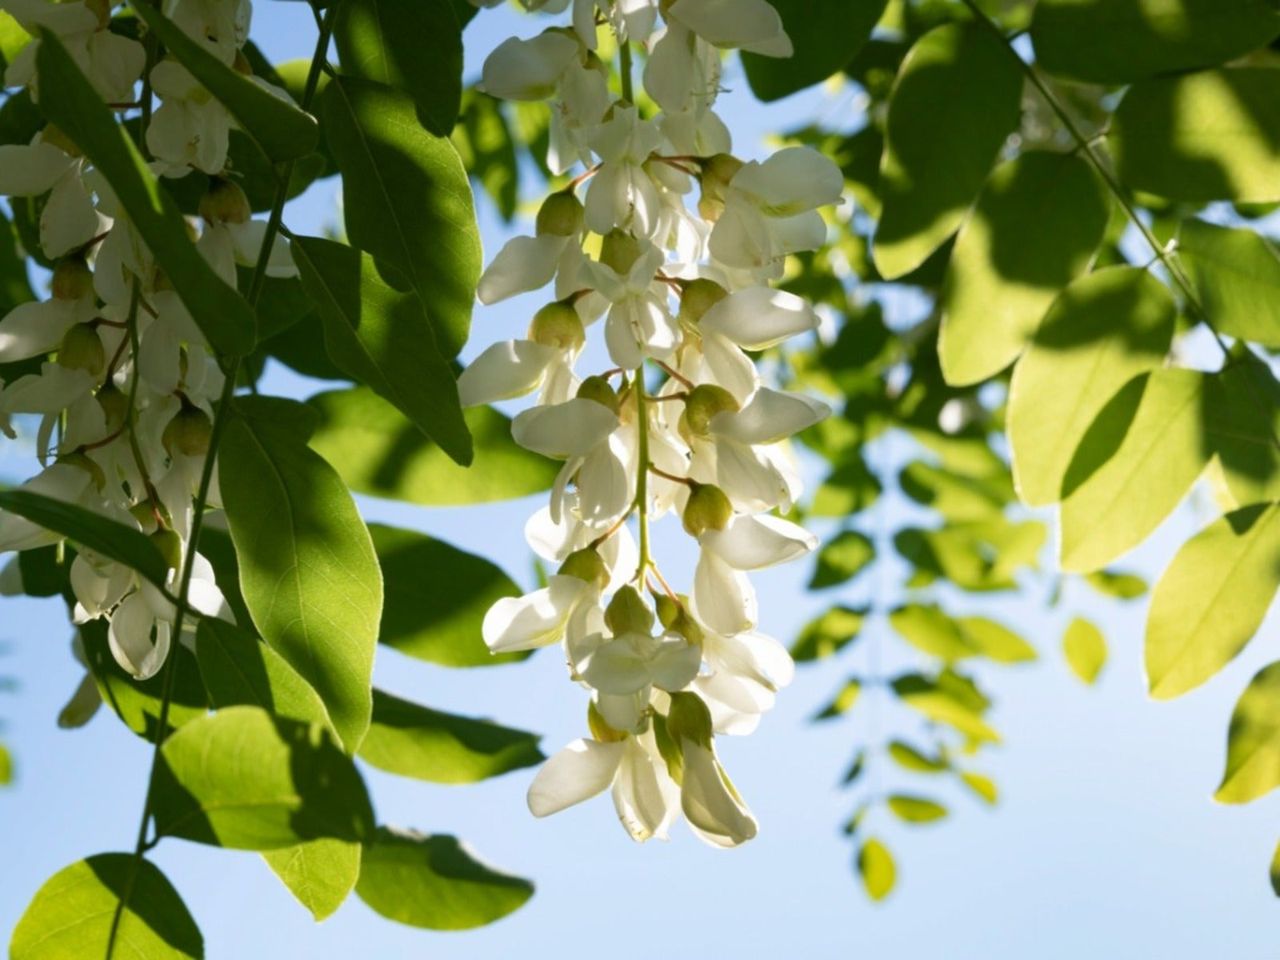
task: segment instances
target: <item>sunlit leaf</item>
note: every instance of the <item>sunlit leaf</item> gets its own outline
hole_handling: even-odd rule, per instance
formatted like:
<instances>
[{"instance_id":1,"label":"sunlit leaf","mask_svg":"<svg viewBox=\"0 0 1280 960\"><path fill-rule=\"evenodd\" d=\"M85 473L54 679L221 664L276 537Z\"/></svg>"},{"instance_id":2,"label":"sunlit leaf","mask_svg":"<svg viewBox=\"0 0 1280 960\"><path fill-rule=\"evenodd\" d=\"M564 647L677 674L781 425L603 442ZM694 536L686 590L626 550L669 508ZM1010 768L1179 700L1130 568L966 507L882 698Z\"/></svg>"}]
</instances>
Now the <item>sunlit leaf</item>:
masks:
<instances>
[{"instance_id":1,"label":"sunlit leaf","mask_svg":"<svg viewBox=\"0 0 1280 960\"><path fill-rule=\"evenodd\" d=\"M1273 348L1280 347L1280 252L1270 239L1254 230L1220 226L1195 219L1183 221L1178 233L1178 259L1186 268L1196 289L1200 303L1220 333L1249 340Z\"/></svg>"},{"instance_id":2,"label":"sunlit leaf","mask_svg":"<svg viewBox=\"0 0 1280 960\"><path fill-rule=\"evenodd\" d=\"M1280 785L1280 663L1272 663L1254 676L1236 704L1230 722L1225 771L1215 796L1218 801L1226 803L1244 803L1257 799Z\"/></svg>"},{"instance_id":3,"label":"sunlit leaf","mask_svg":"<svg viewBox=\"0 0 1280 960\"><path fill-rule=\"evenodd\" d=\"M886 802L891 812L905 822L918 824L931 823L945 818L948 812L946 806L927 798L901 794L893 794L888 797Z\"/></svg>"},{"instance_id":4,"label":"sunlit leaf","mask_svg":"<svg viewBox=\"0 0 1280 960\"><path fill-rule=\"evenodd\" d=\"M809 589L820 589L846 583L868 566L875 558L875 544L861 532L846 529L824 545L818 553L814 573L809 583Z\"/></svg>"},{"instance_id":5,"label":"sunlit leaf","mask_svg":"<svg viewBox=\"0 0 1280 960\"><path fill-rule=\"evenodd\" d=\"M892 891L896 880L896 868L893 857L887 847L876 838L867 838L859 848L856 859L857 868L868 896L877 901L882 900Z\"/></svg>"},{"instance_id":6,"label":"sunlit leaf","mask_svg":"<svg viewBox=\"0 0 1280 960\"><path fill-rule=\"evenodd\" d=\"M862 681L855 677L846 681L829 703L813 716L813 721L821 721L831 719L844 715L855 705L860 696L862 688Z\"/></svg>"},{"instance_id":7,"label":"sunlit leaf","mask_svg":"<svg viewBox=\"0 0 1280 960\"><path fill-rule=\"evenodd\" d=\"M909 771L928 774L944 772L950 768L950 763L944 755L930 756L901 740L895 740L890 742L887 748L888 755L900 766Z\"/></svg>"},{"instance_id":8,"label":"sunlit leaf","mask_svg":"<svg viewBox=\"0 0 1280 960\"><path fill-rule=\"evenodd\" d=\"M1076 617L1068 625L1064 633L1062 644L1063 652L1069 666L1075 675L1086 684L1093 684L1106 663L1107 655L1106 639L1096 625L1081 617Z\"/></svg>"},{"instance_id":9,"label":"sunlit leaf","mask_svg":"<svg viewBox=\"0 0 1280 960\"><path fill-rule=\"evenodd\" d=\"M268 865L301 904L309 910L316 921L321 921L334 913L352 891L359 877L361 862L361 844L333 839L319 839L293 847L263 852L262 856Z\"/></svg>"},{"instance_id":10,"label":"sunlit leaf","mask_svg":"<svg viewBox=\"0 0 1280 960\"><path fill-rule=\"evenodd\" d=\"M833 656L858 637L869 609L836 606L816 618L804 627L791 650L792 657L798 662L817 660Z\"/></svg>"}]
</instances>

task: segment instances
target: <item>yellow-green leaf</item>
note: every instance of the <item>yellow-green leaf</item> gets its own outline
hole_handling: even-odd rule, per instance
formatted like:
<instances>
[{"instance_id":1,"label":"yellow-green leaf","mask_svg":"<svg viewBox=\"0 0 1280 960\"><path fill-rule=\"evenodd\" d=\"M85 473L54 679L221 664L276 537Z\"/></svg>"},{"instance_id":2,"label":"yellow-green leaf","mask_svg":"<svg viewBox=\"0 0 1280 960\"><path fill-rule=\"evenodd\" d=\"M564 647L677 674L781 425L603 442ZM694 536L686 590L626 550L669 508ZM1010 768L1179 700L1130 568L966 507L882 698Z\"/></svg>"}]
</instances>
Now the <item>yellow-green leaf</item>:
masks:
<instances>
[{"instance_id":1,"label":"yellow-green leaf","mask_svg":"<svg viewBox=\"0 0 1280 960\"><path fill-rule=\"evenodd\" d=\"M1268 237L1252 229L1225 227L1190 218L1179 227L1177 253L1196 289L1200 303L1219 332L1273 348L1280 347L1280 252Z\"/></svg>"},{"instance_id":2,"label":"yellow-green leaf","mask_svg":"<svg viewBox=\"0 0 1280 960\"><path fill-rule=\"evenodd\" d=\"M1272 663L1254 676L1236 704L1230 721L1225 772L1214 798L1224 803L1244 803L1257 799L1280 785L1280 663Z\"/></svg>"},{"instance_id":3,"label":"yellow-green leaf","mask_svg":"<svg viewBox=\"0 0 1280 960\"><path fill-rule=\"evenodd\" d=\"M1069 666L1075 675L1086 684L1093 685L1105 664L1107 657L1107 647L1105 638L1096 625L1081 617L1076 617L1067 625L1062 642L1063 652Z\"/></svg>"},{"instance_id":4,"label":"yellow-green leaf","mask_svg":"<svg viewBox=\"0 0 1280 960\"><path fill-rule=\"evenodd\" d=\"M335 912L354 888L359 876L361 861L361 844L333 839L319 839L293 847L263 852L262 856L268 865L301 904L309 910L316 921L324 920Z\"/></svg>"},{"instance_id":5,"label":"yellow-green leaf","mask_svg":"<svg viewBox=\"0 0 1280 960\"><path fill-rule=\"evenodd\" d=\"M948 812L946 807L942 804L927 798L901 794L895 794L887 797L887 805L892 813L905 822L918 824L935 822L946 817Z\"/></svg>"},{"instance_id":6,"label":"yellow-green leaf","mask_svg":"<svg viewBox=\"0 0 1280 960\"><path fill-rule=\"evenodd\" d=\"M877 901L882 900L892 891L896 878L896 869L893 857L887 847L876 838L867 838L859 849L856 860L857 868L868 896Z\"/></svg>"}]
</instances>

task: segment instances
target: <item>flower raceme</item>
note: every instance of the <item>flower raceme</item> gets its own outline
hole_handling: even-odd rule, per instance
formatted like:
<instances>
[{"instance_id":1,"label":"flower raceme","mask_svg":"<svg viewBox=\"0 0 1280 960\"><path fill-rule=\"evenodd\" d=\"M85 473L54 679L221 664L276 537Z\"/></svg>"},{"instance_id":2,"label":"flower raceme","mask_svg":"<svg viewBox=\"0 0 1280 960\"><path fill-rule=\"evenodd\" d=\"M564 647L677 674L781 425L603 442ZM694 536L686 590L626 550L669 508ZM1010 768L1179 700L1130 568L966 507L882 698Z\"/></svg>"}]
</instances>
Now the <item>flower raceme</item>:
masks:
<instances>
[{"instance_id":1,"label":"flower raceme","mask_svg":"<svg viewBox=\"0 0 1280 960\"><path fill-rule=\"evenodd\" d=\"M817 545L813 535L783 518L800 492L787 438L827 416L823 403L765 386L751 354L816 328L812 307L796 295L771 288L790 254L819 247L826 236L820 208L839 202L844 181L837 167L813 150L786 149L759 163L732 157L729 132L714 110L722 50L734 48L787 57L792 48L773 7L764 0L573 0L571 24L500 44L484 64L482 87L497 98L551 101L550 166L558 174L582 167L570 184L545 199L533 235L513 239L497 254L479 282L478 299L486 305L554 284L554 299L535 314L525 338L491 344L462 372L458 388L467 406L533 395L536 404L515 416L512 429L517 443L563 463L548 502L525 527L530 546L557 569L540 590L494 603L483 622L484 639L494 653L560 645L571 679L589 692L588 736L570 744L544 764L529 790L530 810L544 817L610 788L621 823L636 841L665 836L678 813L709 844L728 848L756 836L757 823L717 759L715 736L750 733L793 675L793 663L781 643L758 632L758 601L747 573L802 557ZM674 592L651 552L649 524L676 514L699 553L689 594ZM660 110L649 116L629 99L630 77L624 77L622 99L609 94L608 73L595 52L599 25L610 28L623 49L645 51L644 87ZM612 369L578 373L591 326L599 324ZM552 14L569 10L568 0L525 4Z\"/></svg>"},{"instance_id":2,"label":"flower raceme","mask_svg":"<svg viewBox=\"0 0 1280 960\"><path fill-rule=\"evenodd\" d=\"M148 534L169 564L169 596L176 594L192 522L193 502L209 447L213 406L223 387L223 374L206 341L103 178L70 138L49 124L27 145L0 146L0 195L46 198L38 224L41 250L54 264L48 300L21 304L0 320L0 364L13 365L8 382L0 381L0 428L14 438L16 423L33 423L40 469L23 488L87 508ZM234 122L226 108L175 61L165 57L149 69L150 89L159 100L144 135L154 174L177 179L197 169L211 182L199 208L200 229L189 223L193 242L217 273L234 286L237 265L254 266L266 227L251 217L250 204L228 164L228 138ZM121 667L139 680L155 675L176 643L191 640L172 635L177 612L166 594L128 568L80 548L69 568L76 623L106 619L109 648ZM142 107L134 100L147 63L142 44L110 31L112 0L0 0L0 7L35 35L42 27L55 33L108 106L122 115ZM225 63L251 75L243 53L252 9L248 0L165 0L163 13ZM207 560L195 555L188 601L200 615L232 618ZM15 515L0 512L0 551L16 551L60 542L61 538ZM7 87L26 87L38 98L35 53L40 40L32 40L10 64L3 78ZM95 685L85 683L59 719L64 724L84 723L98 704ZM294 275L288 242L278 240L267 261L268 276ZM22 592L21 573L15 557L0 573L0 592Z\"/></svg>"}]
</instances>

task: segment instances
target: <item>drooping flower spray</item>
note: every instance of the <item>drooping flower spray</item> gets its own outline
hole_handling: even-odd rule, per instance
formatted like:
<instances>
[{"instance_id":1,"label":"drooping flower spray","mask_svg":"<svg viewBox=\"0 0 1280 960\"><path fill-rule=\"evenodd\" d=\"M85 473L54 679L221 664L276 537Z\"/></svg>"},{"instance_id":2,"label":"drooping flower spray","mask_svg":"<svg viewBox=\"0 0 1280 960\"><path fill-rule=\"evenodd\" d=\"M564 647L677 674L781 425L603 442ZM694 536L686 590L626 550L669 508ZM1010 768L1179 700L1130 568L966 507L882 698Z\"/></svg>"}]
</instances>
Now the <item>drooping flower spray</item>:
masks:
<instances>
[{"instance_id":1,"label":"drooping flower spray","mask_svg":"<svg viewBox=\"0 0 1280 960\"><path fill-rule=\"evenodd\" d=\"M843 181L839 168L815 151L791 147L759 163L734 158L728 129L714 110L725 48L788 57L792 49L775 9L763 0L573 0L571 27L553 26L531 40L508 39L484 64L482 89L501 99L551 102L549 167L574 179L542 203L533 237L516 237L498 253L480 281L479 300L488 304L554 283L554 299L534 314L526 339L493 343L460 376L462 400L470 406L534 394L537 404L514 418L513 436L530 450L564 461L547 506L530 519L525 533L533 550L559 567L542 590L494 604L484 622L484 639L494 653L562 644L570 677L589 691L588 734L552 757L535 778L527 798L534 815L548 815L610 788L620 819L634 840L665 836L679 810L699 837L716 846L734 846L756 835L757 823L717 759L715 736L750 733L792 675L793 665L781 643L758 632L757 598L746 573L801 557L817 544L805 529L779 517L799 496L799 478L784 441L828 414L822 403L765 385L750 355L815 328L818 320L806 301L768 286L781 277L786 255L820 247L827 232L818 208L839 202ZM668 583L651 548L650 524L676 514L700 553L687 594ZM613 367L595 372L576 369L591 327L601 329ZM611 30L619 51L621 96L610 94L609 72L596 53L600 30ZM632 86L633 57L645 52L642 83L658 112L642 116ZM554 14L567 10L568 0L525 4Z\"/></svg>"}]
</instances>

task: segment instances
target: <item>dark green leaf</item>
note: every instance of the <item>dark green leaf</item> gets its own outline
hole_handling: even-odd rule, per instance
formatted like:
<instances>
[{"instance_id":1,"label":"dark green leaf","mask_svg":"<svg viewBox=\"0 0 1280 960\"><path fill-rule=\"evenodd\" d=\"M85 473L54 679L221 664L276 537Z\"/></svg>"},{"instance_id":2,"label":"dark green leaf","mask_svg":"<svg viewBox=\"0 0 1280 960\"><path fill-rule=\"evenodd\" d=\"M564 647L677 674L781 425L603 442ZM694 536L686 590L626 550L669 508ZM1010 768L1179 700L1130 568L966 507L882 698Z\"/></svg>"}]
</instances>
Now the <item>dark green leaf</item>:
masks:
<instances>
[{"instance_id":1,"label":"dark green leaf","mask_svg":"<svg viewBox=\"0 0 1280 960\"><path fill-rule=\"evenodd\" d=\"M311 152L317 144L317 125L314 119L295 105L224 63L165 16L147 0L132 7L173 57L183 64L208 91L222 103L272 160L283 161L301 157Z\"/></svg>"},{"instance_id":2,"label":"dark green leaf","mask_svg":"<svg viewBox=\"0 0 1280 960\"><path fill-rule=\"evenodd\" d=\"M1280 383L1267 365L1256 358L1248 357L1227 367L1207 382L1206 426L1223 472L1228 491L1240 506L1280 498L1280 451L1276 439L1280 434Z\"/></svg>"},{"instance_id":3,"label":"dark green leaf","mask_svg":"<svg viewBox=\"0 0 1280 960\"><path fill-rule=\"evenodd\" d=\"M235 849L267 850L291 847L308 840L324 838L364 842L373 832L372 810L360 774L322 726L275 718L258 707L232 706L182 727L164 742L153 788L153 810L157 833Z\"/></svg>"},{"instance_id":4,"label":"dark green leaf","mask_svg":"<svg viewBox=\"0 0 1280 960\"><path fill-rule=\"evenodd\" d=\"M538 748L539 736L488 722L433 710L375 689L372 726L359 751L360 757L375 767L403 776L439 783L470 783L539 763L545 758Z\"/></svg>"},{"instance_id":5,"label":"dark green leaf","mask_svg":"<svg viewBox=\"0 0 1280 960\"><path fill-rule=\"evenodd\" d=\"M814 721L822 721L842 716L850 710L856 703L860 696L862 688L862 682L855 677L844 682L837 693L828 704L812 717Z\"/></svg>"},{"instance_id":6,"label":"dark green leaf","mask_svg":"<svg viewBox=\"0 0 1280 960\"><path fill-rule=\"evenodd\" d=\"M305 288L324 323L326 350L338 367L395 405L408 419L458 463L466 467L472 460L471 439L464 421L452 366L438 351L432 329L419 298L397 291L382 279L371 256L346 245L318 238L295 236L292 250Z\"/></svg>"},{"instance_id":7,"label":"dark green leaf","mask_svg":"<svg viewBox=\"0 0 1280 960\"><path fill-rule=\"evenodd\" d=\"M332 79L319 100L327 140L343 175L345 224L352 243L393 268L420 300L431 321L442 355L454 357L466 341L481 262L481 251L470 187L457 152L447 139L430 135L417 124L413 102L405 95L373 82L344 77Z\"/></svg>"},{"instance_id":8,"label":"dark green leaf","mask_svg":"<svg viewBox=\"0 0 1280 960\"><path fill-rule=\"evenodd\" d=\"M867 40L885 8L888 0L864 0L857 2L837 0L771 0L782 19L784 28L793 45L794 53L790 58L774 58L748 53L741 55L746 75L753 93L762 101L773 101L820 82L847 65Z\"/></svg>"},{"instance_id":9,"label":"dark green leaf","mask_svg":"<svg viewBox=\"0 0 1280 960\"><path fill-rule=\"evenodd\" d=\"M869 612L867 608L857 608L835 606L807 624L791 649L792 656L798 663L827 658L840 651L857 637Z\"/></svg>"},{"instance_id":10,"label":"dark green leaf","mask_svg":"<svg viewBox=\"0 0 1280 960\"><path fill-rule=\"evenodd\" d=\"M931 31L916 42L904 61L890 100L880 184L883 207L873 246L875 265L885 279L895 279L917 268L956 231L986 178L1002 144L1018 125L1023 78L1015 57L994 34L977 24L949 24Z\"/></svg>"},{"instance_id":11,"label":"dark green leaf","mask_svg":"<svg viewBox=\"0 0 1280 960\"><path fill-rule=\"evenodd\" d=\"M845 583L854 577L875 559L875 548L873 542L863 534L852 530L845 530L823 546L817 556L816 568L809 584L809 589L821 589Z\"/></svg>"},{"instance_id":12,"label":"dark green leaf","mask_svg":"<svg viewBox=\"0 0 1280 960\"><path fill-rule=\"evenodd\" d=\"M550 488L558 469L557 463L524 450L511 439L509 419L488 407L466 410L465 418L474 443L475 459L470 468L461 468L390 405L367 388L320 393L307 402L320 413L321 423L310 443L316 451L337 467L344 481L357 492L431 506L462 505L521 497Z\"/></svg>"},{"instance_id":13,"label":"dark green leaf","mask_svg":"<svg viewBox=\"0 0 1280 960\"><path fill-rule=\"evenodd\" d=\"M60 960L105 956L120 902L127 898L128 905L121 913L114 939L117 955L144 960L199 960L204 957L203 937L180 896L157 866L124 852L91 856L59 871L41 887L14 929L9 951L10 960Z\"/></svg>"},{"instance_id":14,"label":"dark green leaf","mask_svg":"<svg viewBox=\"0 0 1280 960\"><path fill-rule=\"evenodd\" d=\"M1028 151L996 168L979 198L973 213L961 228L953 250L942 295L943 313L939 339L939 355L946 382L959 385L974 384L996 375L1018 357L1058 292L1086 268L1103 238L1109 215L1109 201L1101 181L1078 155Z\"/></svg>"},{"instance_id":15,"label":"dark green leaf","mask_svg":"<svg viewBox=\"0 0 1280 960\"><path fill-rule=\"evenodd\" d=\"M519 175L515 142L499 100L469 89L462 100L462 122L454 127L451 139L468 173L478 181L495 205L504 221L510 223L516 213Z\"/></svg>"},{"instance_id":16,"label":"dark green leaf","mask_svg":"<svg viewBox=\"0 0 1280 960\"><path fill-rule=\"evenodd\" d=\"M534 889L531 881L497 871L481 862L454 836L429 835L381 828L365 851L356 893L373 909L384 917L412 926L437 930L463 930L489 924L515 911L531 897Z\"/></svg>"},{"instance_id":17,"label":"dark green leaf","mask_svg":"<svg viewBox=\"0 0 1280 960\"><path fill-rule=\"evenodd\" d=\"M319 696L281 655L252 635L228 623L205 617L198 627L196 649L200 673L212 705L216 709L237 705L257 706L278 717L329 726L329 716Z\"/></svg>"},{"instance_id":18,"label":"dark green leaf","mask_svg":"<svg viewBox=\"0 0 1280 960\"><path fill-rule=\"evenodd\" d=\"M391 86L411 95L423 125L437 136L447 136L458 118L462 91L463 50L460 24L449 0L346 0L338 6L334 26L334 36L344 73Z\"/></svg>"},{"instance_id":19,"label":"dark green leaf","mask_svg":"<svg viewBox=\"0 0 1280 960\"><path fill-rule=\"evenodd\" d=\"M190 241L184 221L166 189L149 170L136 146L116 121L56 36L45 30L37 54L38 73L41 79L41 108L58 127L80 147L113 188L130 221L165 272L181 300L213 348L220 354L243 355L252 348L256 324L252 310L236 291L221 280Z\"/></svg>"},{"instance_id":20,"label":"dark green leaf","mask_svg":"<svg viewBox=\"0 0 1280 960\"><path fill-rule=\"evenodd\" d=\"M371 540L342 479L321 457L312 452L273 398L241 398L236 405L237 415L228 423L219 458L220 483L228 521L239 560L241 589L260 634L308 681L324 701L336 730L349 751L356 750L368 727L371 709L370 680L382 605L382 582ZM311 412L304 405L284 409Z\"/></svg>"}]
</instances>

